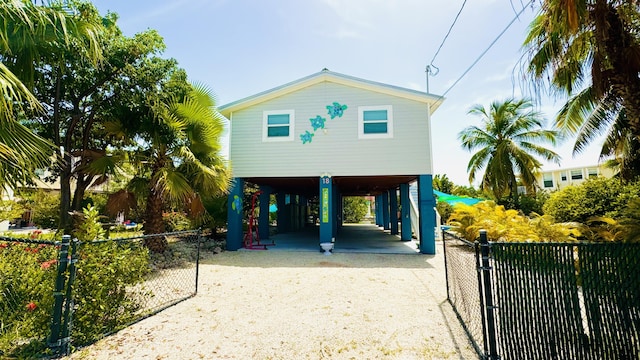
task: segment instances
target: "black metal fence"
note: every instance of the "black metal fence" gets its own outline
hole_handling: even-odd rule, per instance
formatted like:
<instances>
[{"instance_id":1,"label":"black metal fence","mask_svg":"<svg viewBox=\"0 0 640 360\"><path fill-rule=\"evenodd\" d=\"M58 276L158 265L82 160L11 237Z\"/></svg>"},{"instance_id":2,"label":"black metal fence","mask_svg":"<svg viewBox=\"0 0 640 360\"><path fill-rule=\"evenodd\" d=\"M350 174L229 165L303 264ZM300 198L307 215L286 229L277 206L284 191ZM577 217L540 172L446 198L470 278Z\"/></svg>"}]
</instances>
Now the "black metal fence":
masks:
<instances>
[{"instance_id":1,"label":"black metal fence","mask_svg":"<svg viewBox=\"0 0 640 360\"><path fill-rule=\"evenodd\" d=\"M446 233L444 238L449 299L466 330L480 357L484 359L622 359L640 359L640 244L615 243L544 243L468 242Z\"/></svg>"},{"instance_id":2,"label":"black metal fence","mask_svg":"<svg viewBox=\"0 0 640 360\"><path fill-rule=\"evenodd\" d=\"M19 358L46 355L55 356L68 354L73 346L86 345L197 294L197 287L201 240L200 231L187 231L128 238L82 242L65 236L61 242L41 241L0 237L0 358L13 357ZM145 244L156 241L168 249L159 254L149 253Z\"/></svg>"}]
</instances>

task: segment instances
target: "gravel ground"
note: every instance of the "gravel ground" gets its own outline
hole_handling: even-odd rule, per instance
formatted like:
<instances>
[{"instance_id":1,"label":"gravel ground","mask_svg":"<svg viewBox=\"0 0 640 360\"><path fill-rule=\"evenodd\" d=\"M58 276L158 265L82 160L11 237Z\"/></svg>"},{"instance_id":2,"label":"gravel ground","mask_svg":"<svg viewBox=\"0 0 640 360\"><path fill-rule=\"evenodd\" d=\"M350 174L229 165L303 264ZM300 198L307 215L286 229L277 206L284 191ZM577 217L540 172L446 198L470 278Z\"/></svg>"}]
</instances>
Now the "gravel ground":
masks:
<instances>
[{"instance_id":1,"label":"gravel ground","mask_svg":"<svg viewBox=\"0 0 640 360\"><path fill-rule=\"evenodd\" d=\"M339 253L328 256L313 252L249 251L225 252L208 259L201 265L198 295L74 353L70 359L478 359L446 299L445 277L441 247L437 256Z\"/></svg>"}]
</instances>

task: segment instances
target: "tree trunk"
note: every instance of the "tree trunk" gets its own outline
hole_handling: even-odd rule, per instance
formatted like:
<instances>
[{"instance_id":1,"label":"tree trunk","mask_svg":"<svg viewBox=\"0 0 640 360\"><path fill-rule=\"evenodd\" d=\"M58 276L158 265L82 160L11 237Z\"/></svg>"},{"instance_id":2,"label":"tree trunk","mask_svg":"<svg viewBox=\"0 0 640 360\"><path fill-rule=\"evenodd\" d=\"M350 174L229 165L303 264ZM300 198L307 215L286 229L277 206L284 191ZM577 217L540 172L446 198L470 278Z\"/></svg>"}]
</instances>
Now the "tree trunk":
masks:
<instances>
[{"instance_id":1,"label":"tree trunk","mask_svg":"<svg viewBox=\"0 0 640 360\"><path fill-rule=\"evenodd\" d=\"M59 229L64 231L65 234L70 234L71 230L71 217L69 213L71 201L71 187L70 183L71 179L71 158L67 151L64 155L64 162L62 165L62 170L60 176L60 210Z\"/></svg>"},{"instance_id":2,"label":"tree trunk","mask_svg":"<svg viewBox=\"0 0 640 360\"><path fill-rule=\"evenodd\" d=\"M145 217L144 230L145 235L157 234L161 234L165 232L165 228L162 216L164 203L160 193L152 186L151 191L147 200L147 205ZM145 244L149 249L151 251L157 253L161 253L165 251L168 246L166 238L163 236L145 238Z\"/></svg>"},{"instance_id":3,"label":"tree trunk","mask_svg":"<svg viewBox=\"0 0 640 360\"><path fill-rule=\"evenodd\" d=\"M602 72L606 74L610 85L609 90L617 97L622 100L631 132L636 139L640 139L640 79L638 75L639 69L633 58L629 60L629 50L635 41L631 35L625 28L617 8L603 0L598 0L593 14L594 14L596 27L595 31L596 43L601 45L599 49L600 57L604 59Z\"/></svg>"},{"instance_id":4,"label":"tree trunk","mask_svg":"<svg viewBox=\"0 0 640 360\"><path fill-rule=\"evenodd\" d=\"M149 194L147 201L145 215L144 231L145 235L156 234L160 234L165 232L165 228L162 216L164 208L164 204L162 190L157 182L157 175L159 171L164 165L165 159L161 157L156 160L153 166L149 184ZM145 241L145 245L153 252L160 253L165 251L168 246L165 236L146 238Z\"/></svg>"}]
</instances>

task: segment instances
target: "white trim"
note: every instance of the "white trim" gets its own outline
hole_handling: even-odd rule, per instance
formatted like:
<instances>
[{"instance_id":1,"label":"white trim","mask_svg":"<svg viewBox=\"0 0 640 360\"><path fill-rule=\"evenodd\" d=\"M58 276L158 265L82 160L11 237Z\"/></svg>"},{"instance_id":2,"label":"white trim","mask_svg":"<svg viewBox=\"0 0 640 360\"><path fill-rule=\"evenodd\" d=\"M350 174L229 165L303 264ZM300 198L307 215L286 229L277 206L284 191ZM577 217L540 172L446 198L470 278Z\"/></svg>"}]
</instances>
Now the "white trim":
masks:
<instances>
[{"instance_id":1,"label":"white trim","mask_svg":"<svg viewBox=\"0 0 640 360\"><path fill-rule=\"evenodd\" d=\"M381 106L358 106L358 139L374 139L389 138L393 138L393 109L391 105L385 105ZM378 111L380 110L387 110L387 118L386 122L387 126L387 133L365 134L364 131L364 111Z\"/></svg>"},{"instance_id":2,"label":"white trim","mask_svg":"<svg viewBox=\"0 0 640 360\"><path fill-rule=\"evenodd\" d=\"M263 111L262 142L270 142L293 141L294 137L295 128L294 130L295 118L295 111L291 109L287 110L279 110ZM268 119L269 115L285 115L289 115L289 136L285 137L268 137Z\"/></svg>"}]
</instances>

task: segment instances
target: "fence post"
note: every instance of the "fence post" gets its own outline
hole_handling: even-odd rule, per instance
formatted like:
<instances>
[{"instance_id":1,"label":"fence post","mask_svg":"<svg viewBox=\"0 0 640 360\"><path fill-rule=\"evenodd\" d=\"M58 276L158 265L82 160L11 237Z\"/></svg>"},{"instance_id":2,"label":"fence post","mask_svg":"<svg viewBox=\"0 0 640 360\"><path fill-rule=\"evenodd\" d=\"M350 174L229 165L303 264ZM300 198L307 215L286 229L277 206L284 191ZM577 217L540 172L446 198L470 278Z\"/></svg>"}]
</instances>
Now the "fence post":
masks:
<instances>
[{"instance_id":1,"label":"fence post","mask_svg":"<svg viewBox=\"0 0 640 360\"><path fill-rule=\"evenodd\" d=\"M72 321L74 305L74 300L72 292L73 287L76 277L76 273L77 269L76 265L78 256L77 252L79 241L75 237L71 243L71 252L69 258L70 259L68 267L69 278L67 282L66 291L66 296L65 309L63 315L63 322L62 335L60 341L60 349L62 354L69 355L70 351L70 336L72 328Z\"/></svg>"},{"instance_id":2,"label":"fence post","mask_svg":"<svg viewBox=\"0 0 640 360\"><path fill-rule=\"evenodd\" d=\"M202 229L198 227L197 236L197 241L198 239L197 248L196 267L195 288L195 294L197 294L198 288L199 268L200 251L201 247L202 237Z\"/></svg>"},{"instance_id":3,"label":"fence post","mask_svg":"<svg viewBox=\"0 0 640 360\"><path fill-rule=\"evenodd\" d=\"M52 319L50 336L48 340L48 346L53 350L55 354L58 354L61 345L60 334L62 319L62 309L64 301L64 293L63 293L65 282L65 275L67 267L68 257L68 250L70 242L70 235L63 235L59 253L58 262L57 273L54 292L53 294L54 298L53 318Z\"/></svg>"},{"instance_id":4,"label":"fence post","mask_svg":"<svg viewBox=\"0 0 640 360\"><path fill-rule=\"evenodd\" d=\"M497 349L497 334L495 322L495 316L494 312L496 308L493 303L493 299L491 279L491 268L489 260L490 258L490 246L488 242L486 230L480 230L480 239L481 257L482 261L481 266L485 305L487 326L486 326L488 346L488 354L486 354L486 358L490 360L495 360L500 359Z\"/></svg>"},{"instance_id":5,"label":"fence post","mask_svg":"<svg viewBox=\"0 0 640 360\"><path fill-rule=\"evenodd\" d=\"M443 229L441 232L442 237L443 251L444 259L445 275L447 298L449 301L451 300L450 295L449 282L449 278L447 262L446 241L446 237L445 232Z\"/></svg>"}]
</instances>

